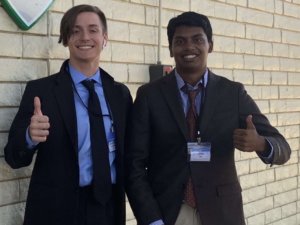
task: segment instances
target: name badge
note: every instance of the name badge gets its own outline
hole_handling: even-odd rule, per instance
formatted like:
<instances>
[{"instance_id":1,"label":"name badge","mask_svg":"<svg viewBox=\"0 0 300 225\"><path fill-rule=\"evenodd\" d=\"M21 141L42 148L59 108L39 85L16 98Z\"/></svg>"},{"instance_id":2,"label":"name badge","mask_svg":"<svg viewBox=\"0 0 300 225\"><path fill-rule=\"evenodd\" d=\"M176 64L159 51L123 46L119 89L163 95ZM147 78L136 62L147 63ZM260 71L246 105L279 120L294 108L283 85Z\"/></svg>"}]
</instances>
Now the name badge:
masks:
<instances>
[{"instance_id":1,"label":"name badge","mask_svg":"<svg viewBox=\"0 0 300 225\"><path fill-rule=\"evenodd\" d=\"M189 142L187 143L188 155L189 157L188 161L193 162L210 162L211 158L211 143L207 142L199 142L201 143L195 142Z\"/></svg>"}]
</instances>

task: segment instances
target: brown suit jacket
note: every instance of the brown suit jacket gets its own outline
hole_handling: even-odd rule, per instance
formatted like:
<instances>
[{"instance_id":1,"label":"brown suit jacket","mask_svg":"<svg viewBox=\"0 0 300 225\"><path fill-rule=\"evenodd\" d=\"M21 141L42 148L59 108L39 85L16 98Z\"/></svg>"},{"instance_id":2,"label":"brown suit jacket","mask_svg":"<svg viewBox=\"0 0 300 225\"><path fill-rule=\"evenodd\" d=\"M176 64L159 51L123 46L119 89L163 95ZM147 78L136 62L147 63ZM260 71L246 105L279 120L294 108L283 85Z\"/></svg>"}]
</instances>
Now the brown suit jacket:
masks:
<instances>
[{"instance_id":1,"label":"brown suit jacket","mask_svg":"<svg viewBox=\"0 0 300 225\"><path fill-rule=\"evenodd\" d=\"M8 164L13 168L17 168L28 166L32 161L34 154L37 153L35 164L33 170L29 188L24 221L24 225L72 225L75 221L79 200L78 196L79 192L79 179L77 133L77 127L75 107L71 78L66 69L67 61L62 66L60 72L51 76L37 80L28 82L17 114L13 122L10 130L8 142L5 148L5 158ZM111 109L113 116L116 133L116 153L117 185L116 207L115 209L117 213L116 224L125 224L125 196L123 184L124 177L123 172L124 163L123 162L126 123L132 101L130 94L125 85L115 82L111 76L101 69L101 76L106 99ZM38 145L35 149L31 150L27 149L25 136L26 130L29 125L31 116L33 115L33 100L35 96L39 96L41 100L43 114L48 116L51 125L47 141Z\"/></svg>"},{"instance_id":2,"label":"brown suit jacket","mask_svg":"<svg viewBox=\"0 0 300 225\"><path fill-rule=\"evenodd\" d=\"M211 142L212 146L210 162L187 163L187 127L174 72L152 83L142 86L138 91L133 110L130 128L130 144L129 151L126 157L127 179L126 187L129 200L139 225L146 225L161 218L166 225L174 225L183 199L184 190L189 174L191 174L195 189L197 200L197 205L203 225L241 225L245 224L243 212L241 190L236 171L234 159L233 134L234 129L245 127L245 122L247 115L251 114L258 133L268 138L274 149L274 156L271 163L276 164L282 164L288 160L290 155L290 148L286 141L261 113L254 102L244 89L242 84L235 82L209 72L208 82L205 92L205 99L200 122L200 130L203 141Z\"/></svg>"}]
</instances>

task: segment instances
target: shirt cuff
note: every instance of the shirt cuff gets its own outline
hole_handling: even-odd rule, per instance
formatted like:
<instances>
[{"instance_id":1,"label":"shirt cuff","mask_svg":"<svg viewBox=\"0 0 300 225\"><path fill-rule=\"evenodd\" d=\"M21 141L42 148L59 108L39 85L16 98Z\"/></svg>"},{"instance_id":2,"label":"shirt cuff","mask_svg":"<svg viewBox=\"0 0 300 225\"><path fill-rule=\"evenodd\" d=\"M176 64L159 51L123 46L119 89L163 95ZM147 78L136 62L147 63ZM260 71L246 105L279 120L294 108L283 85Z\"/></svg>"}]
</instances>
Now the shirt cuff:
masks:
<instances>
[{"instance_id":1,"label":"shirt cuff","mask_svg":"<svg viewBox=\"0 0 300 225\"><path fill-rule=\"evenodd\" d=\"M150 225L164 225L163 221L161 219L159 220L155 221L149 224Z\"/></svg>"},{"instance_id":2,"label":"shirt cuff","mask_svg":"<svg viewBox=\"0 0 300 225\"><path fill-rule=\"evenodd\" d=\"M266 142L267 141L270 148L269 151L270 152L269 155L266 156L261 154L258 152L258 154L265 162L272 163L274 153L274 149L273 146L270 141L266 138Z\"/></svg>"},{"instance_id":3,"label":"shirt cuff","mask_svg":"<svg viewBox=\"0 0 300 225\"><path fill-rule=\"evenodd\" d=\"M29 134L29 128L27 128L26 132L26 136L27 148L31 150L32 149L38 145L39 143L40 142L36 142L32 141L32 140Z\"/></svg>"}]
</instances>

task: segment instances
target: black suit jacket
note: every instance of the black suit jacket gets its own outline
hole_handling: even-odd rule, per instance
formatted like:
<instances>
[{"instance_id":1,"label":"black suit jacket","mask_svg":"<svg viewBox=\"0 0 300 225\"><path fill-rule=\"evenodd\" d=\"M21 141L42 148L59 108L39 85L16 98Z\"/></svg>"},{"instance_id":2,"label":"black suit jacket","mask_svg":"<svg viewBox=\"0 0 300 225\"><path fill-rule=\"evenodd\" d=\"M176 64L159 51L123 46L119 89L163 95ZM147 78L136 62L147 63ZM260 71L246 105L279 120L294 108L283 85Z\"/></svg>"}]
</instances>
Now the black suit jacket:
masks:
<instances>
[{"instance_id":1,"label":"black suit jacket","mask_svg":"<svg viewBox=\"0 0 300 225\"><path fill-rule=\"evenodd\" d=\"M75 105L73 93L72 82L70 75L67 71L67 60L62 66L60 72L51 76L37 80L28 82L17 114L12 124L9 134L8 142L5 148L5 158L8 164L13 168L17 168L28 166L31 162L36 151L37 153L36 160L33 170L28 193L24 223L26 225L70 225L74 224L78 207L79 179L77 131ZM117 225L121 224L125 224L125 198L123 184L124 177L123 170L124 138L127 118L132 102L131 96L125 85L115 82L111 76L101 69L101 74L105 96L113 115L116 137L117 194L116 199ZM33 100L35 96L40 96L43 114L48 116L50 121L50 133L46 142L38 144L34 150L27 149L25 136L26 130L29 125L31 116L33 115Z\"/></svg>"},{"instance_id":2,"label":"black suit jacket","mask_svg":"<svg viewBox=\"0 0 300 225\"><path fill-rule=\"evenodd\" d=\"M189 174L191 174L196 194L198 208L203 225L241 225L245 224L242 205L241 187L238 181L234 160L233 131L237 128L245 128L245 122L247 115L252 114L254 123L259 134L265 136L270 142L274 148L273 164L281 164L287 161L290 155L290 148L286 141L261 113L254 102L244 89L242 84L233 82L209 72L208 83L205 89L205 97L200 124L201 137L203 141L211 142L212 146L210 162L187 163L187 127L174 72L152 83L142 86L138 91L133 110L130 128L130 147L126 159L128 177L126 185L129 200L139 224L146 225L161 218L168 225L174 225L182 203L184 191Z\"/></svg>"}]
</instances>

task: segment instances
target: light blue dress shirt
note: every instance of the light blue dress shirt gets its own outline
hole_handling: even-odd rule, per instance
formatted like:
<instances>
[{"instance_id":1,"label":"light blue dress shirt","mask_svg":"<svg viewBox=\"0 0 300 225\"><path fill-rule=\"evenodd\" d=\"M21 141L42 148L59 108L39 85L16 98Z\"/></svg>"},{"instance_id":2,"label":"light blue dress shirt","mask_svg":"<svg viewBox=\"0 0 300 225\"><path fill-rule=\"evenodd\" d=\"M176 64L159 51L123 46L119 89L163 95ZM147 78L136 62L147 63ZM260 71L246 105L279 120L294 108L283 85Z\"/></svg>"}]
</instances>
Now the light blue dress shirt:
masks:
<instances>
[{"instance_id":1,"label":"light blue dress shirt","mask_svg":"<svg viewBox=\"0 0 300 225\"><path fill-rule=\"evenodd\" d=\"M86 76L78 71L73 67L69 64L69 70L73 83L73 88L76 112L77 123L78 143L78 151L79 175L79 186L86 186L91 184L93 176L92 165L91 151L90 132L90 128L89 117L87 108L89 95L88 91L81 82L87 78ZM109 106L106 101L105 98L101 79L101 75L98 69L97 72L92 76L87 79L93 79L95 82L95 90L98 96L100 101L103 119L108 146L115 146L115 135L113 127L113 120ZM112 183L116 183L116 168L115 161L116 153L115 148L111 147L109 150L109 158L111 173L111 177ZM29 135L28 129L27 128L26 137L27 142L29 148L32 148L39 143L34 143L31 139Z\"/></svg>"}]
</instances>

